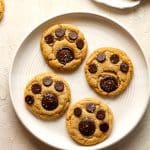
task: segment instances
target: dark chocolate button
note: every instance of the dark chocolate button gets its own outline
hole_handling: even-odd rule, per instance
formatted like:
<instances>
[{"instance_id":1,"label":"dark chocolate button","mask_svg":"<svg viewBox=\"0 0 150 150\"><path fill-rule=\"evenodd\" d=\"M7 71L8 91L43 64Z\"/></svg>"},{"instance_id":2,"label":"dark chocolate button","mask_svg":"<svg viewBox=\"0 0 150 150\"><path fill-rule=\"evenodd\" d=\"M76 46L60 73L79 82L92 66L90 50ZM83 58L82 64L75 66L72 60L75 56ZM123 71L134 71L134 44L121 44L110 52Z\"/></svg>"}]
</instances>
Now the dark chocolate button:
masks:
<instances>
[{"instance_id":1,"label":"dark chocolate button","mask_svg":"<svg viewBox=\"0 0 150 150\"><path fill-rule=\"evenodd\" d=\"M102 63L106 60L106 56L103 54L99 54L96 59L98 62Z\"/></svg>"},{"instance_id":2,"label":"dark chocolate button","mask_svg":"<svg viewBox=\"0 0 150 150\"><path fill-rule=\"evenodd\" d=\"M112 76L108 75L106 75L102 78L104 79L101 79L100 84L101 89L108 93L109 93L116 90L118 87L118 82L116 78Z\"/></svg>"},{"instance_id":3,"label":"dark chocolate button","mask_svg":"<svg viewBox=\"0 0 150 150\"><path fill-rule=\"evenodd\" d=\"M46 93L48 94L43 95L42 102L42 107L45 109L50 111L56 109L58 105L58 99L56 95L51 93Z\"/></svg>"},{"instance_id":4,"label":"dark chocolate button","mask_svg":"<svg viewBox=\"0 0 150 150\"><path fill-rule=\"evenodd\" d=\"M129 65L127 63L123 62L122 64L121 62L120 69L123 73L127 73L129 69Z\"/></svg>"},{"instance_id":5,"label":"dark chocolate button","mask_svg":"<svg viewBox=\"0 0 150 150\"><path fill-rule=\"evenodd\" d=\"M34 99L33 96L28 95L25 97L25 101L28 105L32 105L34 103Z\"/></svg>"},{"instance_id":6,"label":"dark chocolate button","mask_svg":"<svg viewBox=\"0 0 150 150\"><path fill-rule=\"evenodd\" d=\"M82 112L81 108L77 107L74 109L74 114L76 117L80 117L82 113Z\"/></svg>"},{"instance_id":7,"label":"dark chocolate button","mask_svg":"<svg viewBox=\"0 0 150 150\"><path fill-rule=\"evenodd\" d=\"M73 31L69 33L69 39L74 40L76 40L78 38L78 34L75 32Z\"/></svg>"},{"instance_id":8,"label":"dark chocolate button","mask_svg":"<svg viewBox=\"0 0 150 150\"><path fill-rule=\"evenodd\" d=\"M94 64L90 64L88 68L88 71L91 73L96 73L97 71L97 66Z\"/></svg>"},{"instance_id":9,"label":"dark chocolate button","mask_svg":"<svg viewBox=\"0 0 150 150\"><path fill-rule=\"evenodd\" d=\"M36 83L32 85L31 89L34 94L38 94L41 93L41 85L37 83Z\"/></svg>"},{"instance_id":10,"label":"dark chocolate button","mask_svg":"<svg viewBox=\"0 0 150 150\"><path fill-rule=\"evenodd\" d=\"M76 42L77 48L81 50L84 46L84 41L82 39L78 39Z\"/></svg>"},{"instance_id":11,"label":"dark chocolate button","mask_svg":"<svg viewBox=\"0 0 150 150\"><path fill-rule=\"evenodd\" d=\"M96 127L96 126L93 120L88 119L85 119L81 120L78 126L78 128L80 132L83 136L90 136L94 134Z\"/></svg>"},{"instance_id":12,"label":"dark chocolate button","mask_svg":"<svg viewBox=\"0 0 150 150\"><path fill-rule=\"evenodd\" d=\"M43 84L46 86L51 86L53 82L53 80L49 77L44 77L43 80Z\"/></svg>"},{"instance_id":13,"label":"dark chocolate button","mask_svg":"<svg viewBox=\"0 0 150 150\"><path fill-rule=\"evenodd\" d=\"M48 44L50 44L54 42L54 37L50 34L51 35L47 35L45 38L45 42Z\"/></svg>"},{"instance_id":14,"label":"dark chocolate button","mask_svg":"<svg viewBox=\"0 0 150 150\"><path fill-rule=\"evenodd\" d=\"M58 29L56 29L55 34L56 36L60 38L64 36L65 34L65 30L60 28Z\"/></svg>"},{"instance_id":15,"label":"dark chocolate button","mask_svg":"<svg viewBox=\"0 0 150 150\"><path fill-rule=\"evenodd\" d=\"M109 126L108 123L102 123L102 125L101 123L99 127L102 132L107 132L109 130Z\"/></svg>"},{"instance_id":16,"label":"dark chocolate button","mask_svg":"<svg viewBox=\"0 0 150 150\"><path fill-rule=\"evenodd\" d=\"M68 47L65 47L59 50L58 51L56 55L56 57L60 63L64 65L70 62L74 59L74 54L72 50Z\"/></svg>"},{"instance_id":17,"label":"dark chocolate button","mask_svg":"<svg viewBox=\"0 0 150 150\"><path fill-rule=\"evenodd\" d=\"M86 105L86 109L89 113L93 113L95 111L96 107L97 106L93 103L90 103Z\"/></svg>"},{"instance_id":18,"label":"dark chocolate button","mask_svg":"<svg viewBox=\"0 0 150 150\"><path fill-rule=\"evenodd\" d=\"M61 81L57 81L54 86L56 91L61 92L64 90L64 83Z\"/></svg>"},{"instance_id":19,"label":"dark chocolate button","mask_svg":"<svg viewBox=\"0 0 150 150\"><path fill-rule=\"evenodd\" d=\"M96 118L100 120L103 120L105 117L105 111L103 110L99 110L96 115Z\"/></svg>"},{"instance_id":20,"label":"dark chocolate button","mask_svg":"<svg viewBox=\"0 0 150 150\"><path fill-rule=\"evenodd\" d=\"M113 64L117 64L119 61L119 56L117 54L113 54L110 58L110 60Z\"/></svg>"}]
</instances>

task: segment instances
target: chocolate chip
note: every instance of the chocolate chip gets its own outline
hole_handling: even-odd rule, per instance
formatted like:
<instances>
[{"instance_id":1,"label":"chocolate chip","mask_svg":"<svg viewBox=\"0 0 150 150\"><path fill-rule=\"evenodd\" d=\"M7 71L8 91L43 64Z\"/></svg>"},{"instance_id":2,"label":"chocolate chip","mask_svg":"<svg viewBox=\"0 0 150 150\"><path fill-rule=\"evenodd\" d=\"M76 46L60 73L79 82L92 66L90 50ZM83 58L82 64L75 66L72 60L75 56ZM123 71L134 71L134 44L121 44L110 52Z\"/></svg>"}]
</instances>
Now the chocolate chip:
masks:
<instances>
[{"instance_id":1,"label":"chocolate chip","mask_svg":"<svg viewBox=\"0 0 150 150\"><path fill-rule=\"evenodd\" d=\"M98 62L102 63L106 60L106 56L103 54L99 54L96 59Z\"/></svg>"},{"instance_id":2,"label":"chocolate chip","mask_svg":"<svg viewBox=\"0 0 150 150\"><path fill-rule=\"evenodd\" d=\"M78 39L76 42L77 48L81 50L84 46L84 41L82 39Z\"/></svg>"},{"instance_id":3,"label":"chocolate chip","mask_svg":"<svg viewBox=\"0 0 150 150\"><path fill-rule=\"evenodd\" d=\"M42 107L45 109L50 111L56 109L58 105L58 99L56 95L51 93L46 93L48 94L43 95L42 102Z\"/></svg>"},{"instance_id":4,"label":"chocolate chip","mask_svg":"<svg viewBox=\"0 0 150 150\"><path fill-rule=\"evenodd\" d=\"M61 81L57 81L54 86L56 91L61 92L64 90L64 83Z\"/></svg>"},{"instance_id":5,"label":"chocolate chip","mask_svg":"<svg viewBox=\"0 0 150 150\"><path fill-rule=\"evenodd\" d=\"M109 93L116 90L118 87L118 82L116 78L112 76L108 75L106 75L102 78L104 79L101 79L100 84L101 89L108 93Z\"/></svg>"},{"instance_id":6,"label":"chocolate chip","mask_svg":"<svg viewBox=\"0 0 150 150\"><path fill-rule=\"evenodd\" d=\"M101 123L99 127L102 132L107 132L109 130L109 126L108 123L102 123L102 125Z\"/></svg>"},{"instance_id":7,"label":"chocolate chip","mask_svg":"<svg viewBox=\"0 0 150 150\"><path fill-rule=\"evenodd\" d=\"M56 28L55 35L60 38L64 36L65 34L65 30L64 29L58 28L57 30Z\"/></svg>"},{"instance_id":8,"label":"chocolate chip","mask_svg":"<svg viewBox=\"0 0 150 150\"><path fill-rule=\"evenodd\" d=\"M41 85L37 83L36 83L32 85L31 89L34 94L38 94L41 93Z\"/></svg>"},{"instance_id":9,"label":"chocolate chip","mask_svg":"<svg viewBox=\"0 0 150 150\"><path fill-rule=\"evenodd\" d=\"M50 77L44 77L43 79L43 83L45 86L49 86L52 85L53 81Z\"/></svg>"},{"instance_id":10,"label":"chocolate chip","mask_svg":"<svg viewBox=\"0 0 150 150\"><path fill-rule=\"evenodd\" d=\"M86 109L89 113L93 113L95 111L96 107L97 106L93 103L90 103L86 105Z\"/></svg>"},{"instance_id":11,"label":"chocolate chip","mask_svg":"<svg viewBox=\"0 0 150 150\"><path fill-rule=\"evenodd\" d=\"M54 37L50 34L51 35L47 35L45 38L45 42L48 44L50 44L54 42Z\"/></svg>"},{"instance_id":12,"label":"chocolate chip","mask_svg":"<svg viewBox=\"0 0 150 150\"><path fill-rule=\"evenodd\" d=\"M74 109L74 114L76 117L80 117L82 113L82 112L81 108L77 107Z\"/></svg>"},{"instance_id":13,"label":"chocolate chip","mask_svg":"<svg viewBox=\"0 0 150 150\"><path fill-rule=\"evenodd\" d=\"M34 103L34 99L33 96L28 95L25 97L25 101L28 105L32 105Z\"/></svg>"},{"instance_id":14,"label":"chocolate chip","mask_svg":"<svg viewBox=\"0 0 150 150\"><path fill-rule=\"evenodd\" d=\"M105 111L103 110L99 110L96 115L96 118L100 120L103 120L105 117Z\"/></svg>"},{"instance_id":15,"label":"chocolate chip","mask_svg":"<svg viewBox=\"0 0 150 150\"><path fill-rule=\"evenodd\" d=\"M69 33L69 39L74 40L76 40L78 38L78 34L74 31L73 31Z\"/></svg>"},{"instance_id":16,"label":"chocolate chip","mask_svg":"<svg viewBox=\"0 0 150 150\"><path fill-rule=\"evenodd\" d=\"M74 59L74 54L72 50L68 47L65 47L59 50L58 51L56 55L56 57L60 63L64 65L70 62Z\"/></svg>"},{"instance_id":17,"label":"chocolate chip","mask_svg":"<svg viewBox=\"0 0 150 150\"><path fill-rule=\"evenodd\" d=\"M114 54L110 57L110 61L114 64L118 63L119 61L119 56L116 54Z\"/></svg>"},{"instance_id":18,"label":"chocolate chip","mask_svg":"<svg viewBox=\"0 0 150 150\"><path fill-rule=\"evenodd\" d=\"M121 62L120 69L123 73L127 73L129 69L129 65L127 63L123 62L122 64Z\"/></svg>"},{"instance_id":19,"label":"chocolate chip","mask_svg":"<svg viewBox=\"0 0 150 150\"><path fill-rule=\"evenodd\" d=\"M88 71L91 73L96 73L97 71L97 66L94 64L90 64L88 68Z\"/></svg>"},{"instance_id":20,"label":"chocolate chip","mask_svg":"<svg viewBox=\"0 0 150 150\"><path fill-rule=\"evenodd\" d=\"M94 134L96 127L94 121L89 119L84 119L82 120L81 120L78 126L78 128L81 134L85 136L90 136Z\"/></svg>"}]
</instances>

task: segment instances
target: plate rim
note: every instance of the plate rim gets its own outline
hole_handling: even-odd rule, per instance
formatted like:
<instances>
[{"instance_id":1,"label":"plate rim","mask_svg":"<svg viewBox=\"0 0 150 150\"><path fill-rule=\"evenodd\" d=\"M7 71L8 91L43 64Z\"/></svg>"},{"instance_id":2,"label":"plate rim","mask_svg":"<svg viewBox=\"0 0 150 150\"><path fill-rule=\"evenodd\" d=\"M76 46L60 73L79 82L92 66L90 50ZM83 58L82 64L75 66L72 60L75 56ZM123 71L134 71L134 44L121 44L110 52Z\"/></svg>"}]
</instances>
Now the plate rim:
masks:
<instances>
[{"instance_id":1,"label":"plate rim","mask_svg":"<svg viewBox=\"0 0 150 150\"><path fill-rule=\"evenodd\" d=\"M43 143L54 148L60 149L61 148L56 145L53 145L49 143L48 143L44 140L43 140L38 136L32 132L32 130L27 127L23 120L19 115L19 113L15 105L15 101L13 97L12 86L11 82L13 68L15 60L20 48L22 45L26 40L36 29L44 24L45 24L49 21L58 17L60 17L68 15L89 15L99 17L110 22L124 30L128 35L132 38L139 48L145 60L146 65L148 70L147 71L147 79L149 84L150 78L150 65L148 59L147 55L146 57L146 52L144 51L143 50L139 43L133 34L129 32L127 28L125 26L115 19L103 14L96 13L84 11L82 13L82 11L80 12L71 12L61 13L56 15L52 15L47 19L43 21L37 25L32 28L31 31L30 31L26 34L25 35L17 48L18 49L14 52L14 56L12 57L11 64L9 70L9 77L8 82L10 98L12 105L17 117L21 123L29 133L35 137L37 139ZM140 122L146 111L150 102L150 85L148 85L148 97L147 95L148 100L146 104L146 106L138 120L129 131L120 138L116 140L109 145L103 147L100 149L104 149L112 146L118 143L130 134L137 126Z\"/></svg>"}]
</instances>

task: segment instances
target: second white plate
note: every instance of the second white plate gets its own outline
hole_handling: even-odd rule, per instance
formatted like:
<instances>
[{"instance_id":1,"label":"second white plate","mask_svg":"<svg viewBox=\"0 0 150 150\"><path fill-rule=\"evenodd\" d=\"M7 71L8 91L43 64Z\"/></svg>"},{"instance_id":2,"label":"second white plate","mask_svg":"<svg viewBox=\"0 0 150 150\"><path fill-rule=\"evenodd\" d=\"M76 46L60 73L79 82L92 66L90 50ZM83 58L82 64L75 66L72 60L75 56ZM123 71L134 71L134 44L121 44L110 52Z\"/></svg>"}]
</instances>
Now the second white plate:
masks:
<instances>
[{"instance_id":1,"label":"second white plate","mask_svg":"<svg viewBox=\"0 0 150 150\"><path fill-rule=\"evenodd\" d=\"M141 0L93 0L99 3L105 4L105 5L116 8L121 9L125 9L134 7L140 4L141 2Z\"/></svg>"},{"instance_id":2,"label":"second white plate","mask_svg":"<svg viewBox=\"0 0 150 150\"><path fill-rule=\"evenodd\" d=\"M99 149L110 146L118 141L128 134L131 130L135 127L142 117L145 111L148 104L149 90L148 77L148 69L146 61L144 56L140 48L137 43L131 35L122 27L116 23L105 17L94 14L86 13L71 13L55 17L42 24L36 28L33 32L29 34L19 48L14 60L10 74L10 78L9 82L10 88L10 92L12 100L13 105L19 118L28 130L39 139L47 144L58 148L65 149L75 150L80 148L80 150L87 148L87 147L76 144L69 136L66 129L65 124L65 115L61 118L55 121L43 121L33 116L26 108L24 104L24 99L23 95L25 86L28 81L35 75L42 72L47 71L53 71L48 67L43 58L41 54L40 47L40 39L43 31L53 24L63 23L67 23L77 25L83 33L84 33L89 45L88 56L92 52L97 48L102 47L116 47L121 49L125 51L130 57L133 62L134 66L134 74L133 79L127 90L123 92L120 96L112 99L105 99L97 95L88 85L85 79L83 68L85 61L77 71L71 74L58 74L65 78L69 83L71 88L72 98L72 104L80 99L87 97L93 97L101 99L111 107L114 114L114 125L113 130L111 135L108 139L101 143L94 146L88 147L88 150Z\"/></svg>"}]
</instances>

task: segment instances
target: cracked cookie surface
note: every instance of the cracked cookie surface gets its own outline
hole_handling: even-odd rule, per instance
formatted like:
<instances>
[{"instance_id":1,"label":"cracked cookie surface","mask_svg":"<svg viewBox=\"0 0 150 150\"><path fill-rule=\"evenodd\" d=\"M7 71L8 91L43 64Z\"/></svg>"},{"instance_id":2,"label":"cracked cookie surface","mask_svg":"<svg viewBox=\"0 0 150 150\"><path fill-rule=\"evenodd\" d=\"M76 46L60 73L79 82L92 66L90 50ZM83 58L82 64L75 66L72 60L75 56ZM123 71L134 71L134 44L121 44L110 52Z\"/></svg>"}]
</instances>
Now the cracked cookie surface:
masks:
<instances>
[{"instance_id":1,"label":"cracked cookie surface","mask_svg":"<svg viewBox=\"0 0 150 150\"><path fill-rule=\"evenodd\" d=\"M48 65L54 69L55 69L59 71L73 71L77 69L80 65L85 57L86 57L87 51L87 43L83 34L76 26L68 24L57 24L59 25L55 25L47 29L43 34L41 41L41 50L44 57Z\"/></svg>"},{"instance_id":2,"label":"cracked cookie surface","mask_svg":"<svg viewBox=\"0 0 150 150\"><path fill-rule=\"evenodd\" d=\"M28 83L25 89L24 97L25 103L28 109L35 115L40 118L45 119L54 119L59 117L62 116L68 107L70 103L70 90L69 86L65 80L58 76L52 73L50 73L46 72L48 73L43 73L36 76Z\"/></svg>"},{"instance_id":3,"label":"cracked cookie surface","mask_svg":"<svg viewBox=\"0 0 150 150\"><path fill-rule=\"evenodd\" d=\"M1 20L4 14L4 0L0 0L0 20Z\"/></svg>"},{"instance_id":4,"label":"cracked cookie surface","mask_svg":"<svg viewBox=\"0 0 150 150\"><path fill-rule=\"evenodd\" d=\"M78 143L82 145L93 145L101 142L108 138L111 132L113 124L113 114L111 110L107 105L100 101L93 98L86 98L84 99L79 101L75 104L70 107L67 112L66 119L66 125L68 132L72 138L74 140Z\"/></svg>"},{"instance_id":5,"label":"cracked cookie surface","mask_svg":"<svg viewBox=\"0 0 150 150\"><path fill-rule=\"evenodd\" d=\"M107 48L100 48L94 51L89 57L86 63L85 68L85 72L86 78L90 86L99 94L103 96L116 96L126 89L129 84L133 74L133 67L132 63L130 59L125 52L124 52L120 50L119 49L106 47Z\"/></svg>"}]
</instances>

